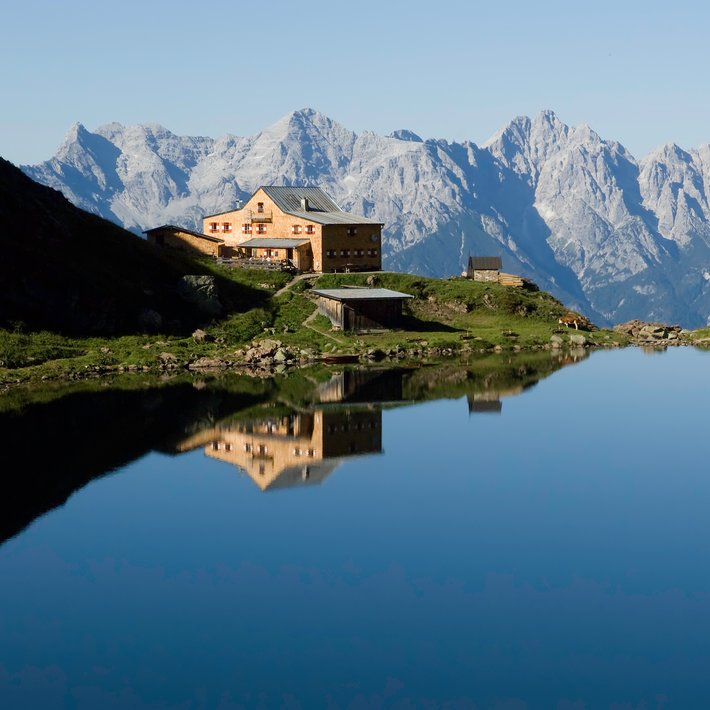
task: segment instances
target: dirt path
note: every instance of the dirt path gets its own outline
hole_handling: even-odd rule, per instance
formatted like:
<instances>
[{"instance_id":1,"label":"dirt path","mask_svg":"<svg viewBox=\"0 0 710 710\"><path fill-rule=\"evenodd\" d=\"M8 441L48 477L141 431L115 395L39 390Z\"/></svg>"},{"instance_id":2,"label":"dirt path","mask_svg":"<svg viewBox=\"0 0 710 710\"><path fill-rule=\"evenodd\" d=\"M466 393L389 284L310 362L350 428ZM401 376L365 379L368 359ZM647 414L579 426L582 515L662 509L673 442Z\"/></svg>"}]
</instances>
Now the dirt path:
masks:
<instances>
[{"instance_id":1,"label":"dirt path","mask_svg":"<svg viewBox=\"0 0 710 710\"><path fill-rule=\"evenodd\" d=\"M346 342L337 338L333 335L325 332L317 328L312 324L313 320L317 317L318 313L318 309L317 308L303 321L302 325L309 328L315 332L333 341L339 345L346 345Z\"/></svg>"},{"instance_id":2,"label":"dirt path","mask_svg":"<svg viewBox=\"0 0 710 710\"><path fill-rule=\"evenodd\" d=\"M305 273L303 274L299 274L292 280L287 284L276 292L275 291L274 297L279 296L287 291L298 282L304 279L313 279L318 278L319 274L313 274Z\"/></svg>"},{"instance_id":3,"label":"dirt path","mask_svg":"<svg viewBox=\"0 0 710 710\"><path fill-rule=\"evenodd\" d=\"M327 338L339 345L347 345L347 342L338 338L331 334L319 329L312 324L318 313L317 307L303 322L302 325ZM317 279L321 274L315 274L307 273L298 275L285 286L278 290L273 297L277 297L291 289L297 282L306 279Z\"/></svg>"}]
</instances>

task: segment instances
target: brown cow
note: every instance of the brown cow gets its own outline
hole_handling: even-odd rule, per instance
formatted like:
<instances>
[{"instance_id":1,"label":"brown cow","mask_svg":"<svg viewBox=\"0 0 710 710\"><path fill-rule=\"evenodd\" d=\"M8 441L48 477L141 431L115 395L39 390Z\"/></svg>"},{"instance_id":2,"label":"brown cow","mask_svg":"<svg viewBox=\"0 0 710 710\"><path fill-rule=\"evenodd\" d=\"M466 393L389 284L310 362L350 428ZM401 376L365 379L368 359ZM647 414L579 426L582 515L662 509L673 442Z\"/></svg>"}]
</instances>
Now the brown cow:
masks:
<instances>
[{"instance_id":1,"label":"brown cow","mask_svg":"<svg viewBox=\"0 0 710 710\"><path fill-rule=\"evenodd\" d=\"M559 324L565 325L568 328L574 325L575 329L578 330L580 325L584 324L584 320L579 316L572 313L568 313L559 318Z\"/></svg>"}]
</instances>

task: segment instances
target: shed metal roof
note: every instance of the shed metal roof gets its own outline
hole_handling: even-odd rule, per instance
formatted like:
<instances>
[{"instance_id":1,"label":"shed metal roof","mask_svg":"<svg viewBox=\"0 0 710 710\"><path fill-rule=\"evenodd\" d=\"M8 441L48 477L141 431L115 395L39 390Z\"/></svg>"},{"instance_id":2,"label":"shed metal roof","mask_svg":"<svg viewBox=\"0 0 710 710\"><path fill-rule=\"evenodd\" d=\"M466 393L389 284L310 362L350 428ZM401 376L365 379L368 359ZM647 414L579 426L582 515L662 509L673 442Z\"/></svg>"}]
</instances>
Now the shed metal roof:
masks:
<instances>
[{"instance_id":1,"label":"shed metal roof","mask_svg":"<svg viewBox=\"0 0 710 710\"><path fill-rule=\"evenodd\" d=\"M236 247L261 248L294 248L310 243L310 239L296 238L270 238L253 238L237 244Z\"/></svg>"},{"instance_id":2,"label":"shed metal roof","mask_svg":"<svg viewBox=\"0 0 710 710\"><path fill-rule=\"evenodd\" d=\"M312 289L311 293L333 300L341 301L364 300L401 300L414 298L412 295L384 288L346 287L345 288L327 289Z\"/></svg>"},{"instance_id":3,"label":"shed metal roof","mask_svg":"<svg viewBox=\"0 0 710 710\"><path fill-rule=\"evenodd\" d=\"M499 256L479 257L469 256L468 269L481 270L500 270L502 267L502 258Z\"/></svg>"}]
</instances>

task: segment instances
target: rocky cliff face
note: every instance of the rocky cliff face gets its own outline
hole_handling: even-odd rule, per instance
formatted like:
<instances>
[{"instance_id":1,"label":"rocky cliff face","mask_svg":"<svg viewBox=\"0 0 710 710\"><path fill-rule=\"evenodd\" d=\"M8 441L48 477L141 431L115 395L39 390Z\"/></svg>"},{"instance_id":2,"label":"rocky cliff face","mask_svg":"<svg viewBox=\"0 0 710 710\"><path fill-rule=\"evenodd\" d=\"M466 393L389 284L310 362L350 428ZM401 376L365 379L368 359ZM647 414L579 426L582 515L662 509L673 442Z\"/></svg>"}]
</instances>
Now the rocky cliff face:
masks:
<instances>
[{"instance_id":1,"label":"rocky cliff face","mask_svg":"<svg viewBox=\"0 0 710 710\"><path fill-rule=\"evenodd\" d=\"M385 267L439 276L460 273L470 253L503 255L504 270L530 277L571 306L607 323L637 318L705 325L710 315L710 144L687 152L675 146L665 146L638 162L617 142L603 140L587 126L567 127L551 112L515 119L483 145L422 139L407 129L383 137L369 132L355 134L320 113L307 109L292 113L254 137L182 138L157 125L122 126L114 123L90 132L77 123L54 158L40 165L22 168L34 179L61 190L74 203L137 231L168 222L200 228L202 215L228 209L263 184L309 184L322 186L345 209L381 219L385 224Z\"/></svg>"}]
</instances>

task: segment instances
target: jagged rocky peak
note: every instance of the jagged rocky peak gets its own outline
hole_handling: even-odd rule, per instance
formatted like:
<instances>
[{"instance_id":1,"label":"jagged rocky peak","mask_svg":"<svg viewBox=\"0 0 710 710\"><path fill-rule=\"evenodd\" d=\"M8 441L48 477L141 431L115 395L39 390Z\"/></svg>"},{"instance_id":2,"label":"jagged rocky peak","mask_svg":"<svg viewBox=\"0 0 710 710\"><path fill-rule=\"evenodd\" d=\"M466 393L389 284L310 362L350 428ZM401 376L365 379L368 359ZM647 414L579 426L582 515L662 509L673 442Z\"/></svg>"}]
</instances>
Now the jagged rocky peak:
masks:
<instances>
[{"instance_id":1,"label":"jagged rocky peak","mask_svg":"<svg viewBox=\"0 0 710 710\"><path fill-rule=\"evenodd\" d=\"M266 134L287 136L292 135L312 135L316 132L331 133L354 135L340 124L327 116L315 110L308 108L291 111L258 135Z\"/></svg>"},{"instance_id":2,"label":"jagged rocky peak","mask_svg":"<svg viewBox=\"0 0 710 710\"><path fill-rule=\"evenodd\" d=\"M423 139L417 134L410 130L406 129L398 129L389 134L389 137L394 138L398 140L410 142L417 142L422 143Z\"/></svg>"},{"instance_id":3,"label":"jagged rocky peak","mask_svg":"<svg viewBox=\"0 0 710 710\"><path fill-rule=\"evenodd\" d=\"M532 183L536 182L545 161L565 147L570 130L569 126L560 121L552 110L541 111L533 120L526 116L518 116L484 143L482 147L488 150L508 168L521 175L530 176Z\"/></svg>"},{"instance_id":4,"label":"jagged rocky peak","mask_svg":"<svg viewBox=\"0 0 710 710\"><path fill-rule=\"evenodd\" d=\"M88 134L86 127L81 122L77 121L68 130L63 141L63 145L67 145L67 144L81 141L81 139Z\"/></svg>"},{"instance_id":5,"label":"jagged rocky peak","mask_svg":"<svg viewBox=\"0 0 710 710\"><path fill-rule=\"evenodd\" d=\"M650 197L656 191L666 186L672 187L675 192L680 186L694 193L694 197L707 205L707 199L703 162L700 151L687 151L672 143L659 147L653 151L641 161L640 170L640 182L642 191Z\"/></svg>"},{"instance_id":6,"label":"jagged rocky peak","mask_svg":"<svg viewBox=\"0 0 710 710\"><path fill-rule=\"evenodd\" d=\"M54 157L59 160L72 156L76 156L77 152L84 150L90 149L91 137L94 135L80 122L75 122L67 132L57 152Z\"/></svg>"}]
</instances>

